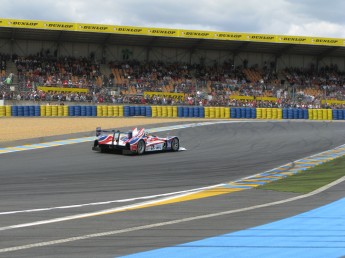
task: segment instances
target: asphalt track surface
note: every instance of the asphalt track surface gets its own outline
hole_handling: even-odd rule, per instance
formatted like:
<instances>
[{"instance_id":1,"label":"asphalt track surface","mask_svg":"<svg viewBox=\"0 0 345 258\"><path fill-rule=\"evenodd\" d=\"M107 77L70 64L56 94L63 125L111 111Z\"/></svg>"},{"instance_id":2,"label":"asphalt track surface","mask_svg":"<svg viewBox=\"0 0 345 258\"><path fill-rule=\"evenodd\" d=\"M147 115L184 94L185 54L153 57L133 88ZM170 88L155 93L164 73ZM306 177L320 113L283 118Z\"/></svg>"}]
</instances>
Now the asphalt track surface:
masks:
<instances>
[{"instance_id":1,"label":"asphalt track surface","mask_svg":"<svg viewBox=\"0 0 345 258\"><path fill-rule=\"evenodd\" d=\"M175 153L161 153L138 156L125 156L114 154L102 154L91 151L91 143L84 143L5 154L0 155L0 257L115 257L183 243L253 227L292 216L339 199L345 196L344 183L318 195L286 204L212 217L182 221L182 219L217 213L285 199L297 195L292 193L279 193L254 189L213 197L115 213L104 213L99 215L56 222L57 218L98 211L139 203L138 197L157 195L208 186L231 181L268 170L292 161L336 147L345 143L344 122L330 122L282 121L280 122L246 122L212 125L170 131L168 134L180 136L182 146L188 150Z\"/></svg>"}]
</instances>

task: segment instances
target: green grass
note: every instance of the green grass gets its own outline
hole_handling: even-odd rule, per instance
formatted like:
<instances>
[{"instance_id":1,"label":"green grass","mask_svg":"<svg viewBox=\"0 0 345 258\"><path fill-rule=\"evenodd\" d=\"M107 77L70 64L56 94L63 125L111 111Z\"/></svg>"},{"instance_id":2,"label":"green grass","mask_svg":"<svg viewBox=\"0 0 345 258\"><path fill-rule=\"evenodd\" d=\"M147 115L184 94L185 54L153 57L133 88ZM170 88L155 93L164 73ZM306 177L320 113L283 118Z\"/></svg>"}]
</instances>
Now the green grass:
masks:
<instances>
[{"instance_id":1,"label":"green grass","mask_svg":"<svg viewBox=\"0 0 345 258\"><path fill-rule=\"evenodd\" d=\"M271 190L283 192L288 192L301 193L305 194L315 190L336 180L344 176L345 176L345 156L335 159L301 172L295 175L289 176L283 179L278 180L258 187L258 189Z\"/></svg>"}]
</instances>

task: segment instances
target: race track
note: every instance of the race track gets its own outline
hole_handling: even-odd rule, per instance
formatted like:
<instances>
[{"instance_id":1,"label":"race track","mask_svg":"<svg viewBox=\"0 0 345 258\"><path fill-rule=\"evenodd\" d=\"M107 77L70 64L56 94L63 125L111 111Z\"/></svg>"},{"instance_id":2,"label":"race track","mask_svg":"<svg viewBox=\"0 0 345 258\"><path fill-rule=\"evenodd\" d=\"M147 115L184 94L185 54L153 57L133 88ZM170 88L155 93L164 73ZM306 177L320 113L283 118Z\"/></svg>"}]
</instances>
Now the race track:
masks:
<instances>
[{"instance_id":1,"label":"race track","mask_svg":"<svg viewBox=\"0 0 345 258\"><path fill-rule=\"evenodd\" d=\"M314 122L298 121L264 122L260 121L241 122L203 126L169 131L169 135L178 135L185 150L175 153L161 153L138 156L125 156L114 154L103 154L90 151L92 142L4 154L0 154L0 257L115 257L196 240L258 225L297 214L345 196L342 189L327 194L285 205L219 216L182 221L183 219L256 205L295 196L291 193L277 193L253 189L245 191L196 200L127 211L102 213L82 216L83 214L135 204L150 199L139 199L148 195L153 199L163 194L204 187L234 180L265 171L292 161L336 147L345 143L344 122ZM156 135L166 135L165 131Z\"/></svg>"}]
</instances>

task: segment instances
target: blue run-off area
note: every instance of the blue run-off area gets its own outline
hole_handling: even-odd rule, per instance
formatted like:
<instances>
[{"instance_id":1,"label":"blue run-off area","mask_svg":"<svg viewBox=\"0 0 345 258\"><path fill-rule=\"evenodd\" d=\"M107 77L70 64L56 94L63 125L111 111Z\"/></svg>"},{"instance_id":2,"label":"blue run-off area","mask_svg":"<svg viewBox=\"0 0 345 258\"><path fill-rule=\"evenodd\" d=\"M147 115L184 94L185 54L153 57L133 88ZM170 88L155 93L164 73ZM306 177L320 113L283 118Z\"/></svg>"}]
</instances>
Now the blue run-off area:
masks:
<instances>
[{"instance_id":1,"label":"blue run-off area","mask_svg":"<svg viewBox=\"0 0 345 258\"><path fill-rule=\"evenodd\" d=\"M288 258L294 257L305 258L319 258L345 257L345 198L335 202L293 217L249 229L192 242L179 245L126 256L123 257L139 258L168 257L180 258L184 257L188 258L213 257L234 257L239 258L243 257Z\"/></svg>"}]
</instances>

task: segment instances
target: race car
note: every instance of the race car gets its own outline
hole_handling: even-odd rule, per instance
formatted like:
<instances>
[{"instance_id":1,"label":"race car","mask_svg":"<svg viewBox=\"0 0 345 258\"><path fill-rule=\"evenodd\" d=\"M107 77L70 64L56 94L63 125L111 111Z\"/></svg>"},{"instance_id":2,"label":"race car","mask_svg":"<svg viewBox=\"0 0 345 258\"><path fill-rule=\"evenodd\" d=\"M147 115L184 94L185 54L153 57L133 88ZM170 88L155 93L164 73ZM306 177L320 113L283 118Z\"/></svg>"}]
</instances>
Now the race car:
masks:
<instances>
[{"instance_id":1,"label":"race car","mask_svg":"<svg viewBox=\"0 0 345 258\"><path fill-rule=\"evenodd\" d=\"M96 130L96 139L92 148L93 151L108 152L113 150L116 151L120 151L124 154L134 154L141 155L147 152L170 151L175 152L179 150L179 138L176 136L168 136L164 138L159 137L151 134L143 128L139 130L136 128L134 128L130 131L126 132L122 132L118 130L102 130L99 126Z\"/></svg>"}]
</instances>

